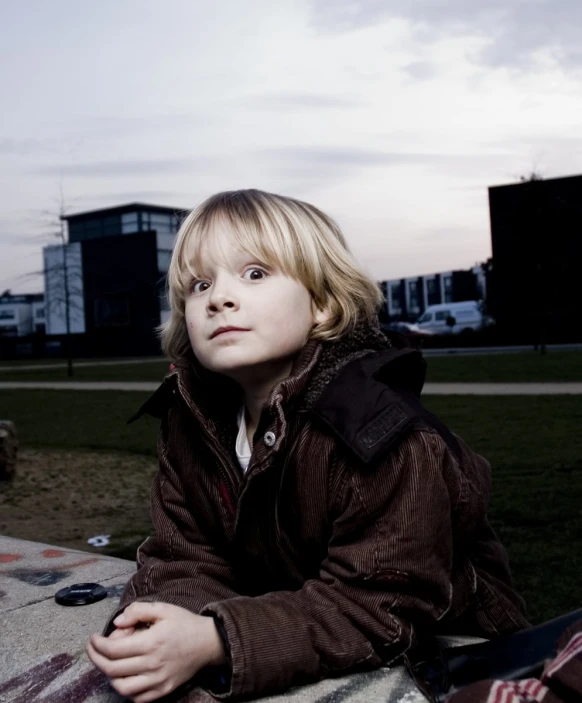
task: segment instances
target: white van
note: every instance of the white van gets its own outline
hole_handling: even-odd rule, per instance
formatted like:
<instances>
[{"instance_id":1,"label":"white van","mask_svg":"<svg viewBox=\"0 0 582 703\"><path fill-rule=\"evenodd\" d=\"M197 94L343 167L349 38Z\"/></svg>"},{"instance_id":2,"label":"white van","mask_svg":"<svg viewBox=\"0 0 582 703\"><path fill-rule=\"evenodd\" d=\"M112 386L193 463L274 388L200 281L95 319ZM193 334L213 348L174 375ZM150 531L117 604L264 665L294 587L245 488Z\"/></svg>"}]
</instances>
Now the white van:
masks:
<instances>
[{"instance_id":1,"label":"white van","mask_svg":"<svg viewBox=\"0 0 582 703\"><path fill-rule=\"evenodd\" d=\"M438 304L429 306L417 320L417 324L420 329L429 331L435 334L457 334L471 330L478 330L492 323L492 319L483 314L480 301L471 300L461 302ZM454 319L454 326L446 323Z\"/></svg>"}]
</instances>

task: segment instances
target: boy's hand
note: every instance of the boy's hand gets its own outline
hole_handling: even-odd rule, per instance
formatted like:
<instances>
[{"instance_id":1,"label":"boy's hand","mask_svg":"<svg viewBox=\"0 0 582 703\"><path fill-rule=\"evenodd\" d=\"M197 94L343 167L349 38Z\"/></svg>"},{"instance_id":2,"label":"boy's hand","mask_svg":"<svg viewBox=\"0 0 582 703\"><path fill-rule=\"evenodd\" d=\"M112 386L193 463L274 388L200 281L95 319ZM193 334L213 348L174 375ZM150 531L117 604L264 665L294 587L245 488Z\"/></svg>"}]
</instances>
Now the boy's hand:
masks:
<instances>
[{"instance_id":1,"label":"boy's hand","mask_svg":"<svg viewBox=\"0 0 582 703\"><path fill-rule=\"evenodd\" d=\"M93 633L87 646L87 653L93 664L104 672L117 692L137 703L148 703L166 695L188 680L201 669L209 665L218 665L224 662L224 652L221 638L211 617L196 615L178 606L161 603L144 603L136 602L127 607L122 615L113 621L117 628L108 638ZM148 625L147 629L139 629L141 623Z\"/></svg>"}]
</instances>

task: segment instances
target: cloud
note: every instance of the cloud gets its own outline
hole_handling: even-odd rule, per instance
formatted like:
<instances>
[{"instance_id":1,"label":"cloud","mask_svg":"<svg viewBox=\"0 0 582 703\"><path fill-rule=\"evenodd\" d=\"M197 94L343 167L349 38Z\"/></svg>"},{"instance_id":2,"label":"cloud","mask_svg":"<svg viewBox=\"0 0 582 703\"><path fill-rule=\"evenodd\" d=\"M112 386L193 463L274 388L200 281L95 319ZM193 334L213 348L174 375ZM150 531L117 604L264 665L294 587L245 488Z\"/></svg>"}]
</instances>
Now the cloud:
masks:
<instances>
[{"instance_id":1,"label":"cloud","mask_svg":"<svg viewBox=\"0 0 582 703\"><path fill-rule=\"evenodd\" d=\"M207 125L207 117L203 115L195 115L178 112L176 113L157 113L139 116L76 114L55 126L61 129L65 127L67 131L84 136L99 137L114 137L128 135L134 136L138 133L145 133L150 131L169 130L190 130L194 128L198 129ZM215 118L220 119L219 115Z\"/></svg>"},{"instance_id":2,"label":"cloud","mask_svg":"<svg viewBox=\"0 0 582 703\"><path fill-rule=\"evenodd\" d=\"M129 191L125 190L91 195L83 197L83 202L88 204L93 203L99 204L106 203L106 207L113 207L116 203L143 202L155 203L172 202L177 199L188 200L192 198L192 193L178 192L170 190L137 190Z\"/></svg>"},{"instance_id":3,"label":"cloud","mask_svg":"<svg viewBox=\"0 0 582 703\"><path fill-rule=\"evenodd\" d=\"M115 177L160 175L164 174L193 173L205 169L210 165L215 163L215 159L204 157L193 157L189 158L105 161L76 164L66 164L43 166L34 172L40 175L57 175L77 177Z\"/></svg>"},{"instance_id":4,"label":"cloud","mask_svg":"<svg viewBox=\"0 0 582 703\"><path fill-rule=\"evenodd\" d=\"M315 0L313 21L321 32L342 32L369 26L392 19L404 19L410 21L424 42L461 33L483 36L488 44L473 57L475 62L490 66L505 66L529 69L540 51L549 52L565 70L582 68L582 50L580 46L579 29L582 24L582 3L578 0L501 0L447 0L437 3L432 0L408 0L404 3L398 0Z\"/></svg>"},{"instance_id":5,"label":"cloud","mask_svg":"<svg viewBox=\"0 0 582 703\"><path fill-rule=\"evenodd\" d=\"M435 65L425 61L420 61L411 63L403 67L402 70L412 78L420 81L432 79L437 76L438 72Z\"/></svg>"},{"instance_id":6,"label":"cloud","mask_svg":"<svg viewBox=\"0 0 582 703\"><path fill-rule=\"evenodd\" d=\"M261 150L258 154L272 161L273 167L298 173L303 172L328 176L361 167L396 167L406 165L431 167L448 170L474 168L477 161L498 161L506 158L506 154L502 153L473 154L394 152L354 148L295 148L286 147Z\"/></svg>"},{"instance_id":7,"label":"cloud","mask_svg":"<svg viewBox=\"0 0 582 703\"><path fill-rule=\"evenodd\" d=\"M0 154L5 155L11 155L24 156L44 150L44 148L40 141L36 139L30 139L24 138L20 139L8 138L0 139Z\"/></svg>"},{"instance_id":8,"label":"cloud","mask_svg":"<svg viewBox=\"0 0 582 703\"><path fill-rule=\"evenodd\" d=\"M308 93L286 92L272 92L247 97L242 101L244 105L251 108L264 109L278 111L283 111L307 109L326 109L343 108L347 109L360 107L364 104L359 100L354 98Z\"/></svg>"}]
</instances>

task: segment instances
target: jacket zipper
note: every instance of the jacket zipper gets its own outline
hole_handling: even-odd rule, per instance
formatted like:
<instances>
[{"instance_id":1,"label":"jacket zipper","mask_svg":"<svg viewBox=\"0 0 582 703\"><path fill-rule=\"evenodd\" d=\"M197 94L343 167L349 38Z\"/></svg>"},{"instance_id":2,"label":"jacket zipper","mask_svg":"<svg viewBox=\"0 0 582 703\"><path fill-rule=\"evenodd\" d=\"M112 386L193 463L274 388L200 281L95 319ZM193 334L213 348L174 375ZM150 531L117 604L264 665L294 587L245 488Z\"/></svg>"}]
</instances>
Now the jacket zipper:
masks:
<instances>
[{"instance_id":1,"label":"jacket zipper","mask_svg":"<svg viewBox=\"0 0 582 703\"><path fill-rule=\"evenodd\" d=\"M279 523L279 510L278 512L279 496L281 495L285 471L292 455L300 439L300 432L298 432L291 447L286 453L285 461L283 465L279 482L279 489L275 498L275 507L274 511L275 523L275 535L277 548L292 575L301 582L304 580L303 575L299 573L295 566L286 553L282 545L281 535L281 531Z\"/></svg>"}]
</instances>

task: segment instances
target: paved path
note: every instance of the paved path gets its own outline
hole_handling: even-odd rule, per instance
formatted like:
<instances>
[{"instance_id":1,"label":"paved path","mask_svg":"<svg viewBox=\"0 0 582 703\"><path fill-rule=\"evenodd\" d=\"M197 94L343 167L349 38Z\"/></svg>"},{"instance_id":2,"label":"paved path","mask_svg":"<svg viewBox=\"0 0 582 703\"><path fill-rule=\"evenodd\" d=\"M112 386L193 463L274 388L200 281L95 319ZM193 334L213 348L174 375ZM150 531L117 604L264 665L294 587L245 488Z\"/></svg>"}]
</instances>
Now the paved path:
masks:
<instances>
[{"instance_id":1,"label":"paved path","mask_svg":"<svg viewBox=\"0 0 582 703\"><path fill-rule=\"evenodd\" d=\"M509 395L513 396L524 395L530 396L543 395L582 395L582 383L570 382L546 382L542 383L426 383L423 390L423 395Z\"/></svg>"},{"instance_id":2,"label":"paved path","mask_svg":"<svg viewBox=\"0 0 582 703\"><path fill-rule=\"evenodd\" d=\"M426 383L422 395L509 395L513 396L562 395L582 395L582 383L572 382L548 382L544 383ZM80 382L76 381L48 382L25 381L21 382L0 382L0 389L70 390L93 391L129 391L152 392L160 385L156 382Z\"/></svg>"},{"instance_id":3,"label":"paved path","mask_svg":"<svg viewBox=\"0 0 582 703\"><path fill-rule=\"evenodd\" d=\"M540 352L535 350L532 344L529 345L488 347L461 347L439 348L423 348L422 352L425 357L453 356L510 354L519 353L527 353L540 355ZM546 346L547 352L556 351L578 351L582 350L582 343L574 343L570 344L554 344Z\"/></svg>"},{"instance_id":4,"label":"paved path","mask_svg":"<svg viewBox=\"0 0 582 703\"><path fill-rule=\"evenodd\" d=\"M7 389L62 390L101 391L131 391L152 392L158 388L161 382L158 382L113 382L103 381L95 382L63 381L59 382L19 381L0 382L0 390Z\"/></svg>"}]
</instances>

